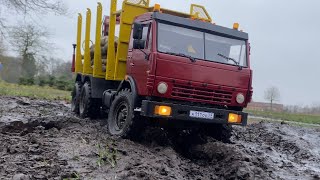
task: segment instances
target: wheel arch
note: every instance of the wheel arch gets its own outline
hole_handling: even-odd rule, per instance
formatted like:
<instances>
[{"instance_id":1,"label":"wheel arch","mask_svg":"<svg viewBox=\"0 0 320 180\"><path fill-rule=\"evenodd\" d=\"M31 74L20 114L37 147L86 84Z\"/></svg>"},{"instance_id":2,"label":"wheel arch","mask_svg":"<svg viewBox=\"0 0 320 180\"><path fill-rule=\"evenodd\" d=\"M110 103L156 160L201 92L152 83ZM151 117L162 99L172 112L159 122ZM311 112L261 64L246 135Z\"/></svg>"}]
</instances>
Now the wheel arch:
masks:
<instances>
[{"instance_id":1,"label":"wheel arch","mask_svg":"<svg viewBox=\"0 0 320 180\"><path fill-rule=\"evenodd\" d=\"M129 76L127 76L127 78L120 83L118 88L117 91L118 94L121 90L126 89L126 88L131 90L134 106L136 106L138 103L138 95L137 86L135 81L133 77Z\"/></svg>"}]
</instances>

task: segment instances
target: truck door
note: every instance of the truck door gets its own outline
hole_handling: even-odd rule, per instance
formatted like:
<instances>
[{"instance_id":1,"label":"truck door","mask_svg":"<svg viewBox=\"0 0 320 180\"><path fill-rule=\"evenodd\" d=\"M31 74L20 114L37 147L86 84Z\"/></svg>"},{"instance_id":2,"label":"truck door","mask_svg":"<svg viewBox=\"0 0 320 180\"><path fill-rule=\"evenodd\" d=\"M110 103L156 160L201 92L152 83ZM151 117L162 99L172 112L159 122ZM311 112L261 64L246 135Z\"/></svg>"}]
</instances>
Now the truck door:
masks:
<instances>
[{"instance_id":1,"label":"truck door","mask_svg":"<svg viewBox=\"0 0 320 180\"><path fill-rule=\"evenodd\" d=\"M145 40L145 48L143 49L133 49L132 45L131 44L129 48L128 59L129 66L128 69L130 73L130 74L134 79L136 83L138 90L139 95L147 95L148 91L147 90L147 81L148 73L150 72L151 64L150 59L149 61L149 56L145 56L150 54L152 37L151 28L151 23L149 23L144 25L143 32L142 40ZM132 37L131 36L130 45L133 41Z\"/></svg>"}]
</instances>

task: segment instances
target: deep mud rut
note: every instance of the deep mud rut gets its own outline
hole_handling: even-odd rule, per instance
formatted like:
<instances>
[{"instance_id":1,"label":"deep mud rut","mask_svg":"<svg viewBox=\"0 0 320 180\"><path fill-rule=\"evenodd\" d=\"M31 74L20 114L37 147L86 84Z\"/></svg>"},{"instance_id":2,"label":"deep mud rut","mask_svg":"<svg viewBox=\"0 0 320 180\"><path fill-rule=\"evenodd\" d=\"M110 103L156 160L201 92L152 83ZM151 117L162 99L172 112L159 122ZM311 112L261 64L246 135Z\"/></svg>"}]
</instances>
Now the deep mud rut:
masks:
<instances>
[{"instance_id":1,"label":"deep mud rut","mask_svg":"<svg viewBox=\"0 0 320 180\"><path fill-rule=\"evenodd\" d=\"M232 143L226 144L207 137L207 141L197 145L191 141L199 141L182 137L184 143L172 143L171 138L166 131L158 128L148 128L144 134L144 138L138 142L121 139L115 139L109 136L106 131L105 120L80 119L70 113L69 108L64 102L33 100L25 98L7 97L0 97L0 179L66 179L70 178L79 179L201 179L320 179L320 129L295 127L284 124L264 123L252 124L246 127L236 127L232 139Z\"/></svg>"}]
</instances>

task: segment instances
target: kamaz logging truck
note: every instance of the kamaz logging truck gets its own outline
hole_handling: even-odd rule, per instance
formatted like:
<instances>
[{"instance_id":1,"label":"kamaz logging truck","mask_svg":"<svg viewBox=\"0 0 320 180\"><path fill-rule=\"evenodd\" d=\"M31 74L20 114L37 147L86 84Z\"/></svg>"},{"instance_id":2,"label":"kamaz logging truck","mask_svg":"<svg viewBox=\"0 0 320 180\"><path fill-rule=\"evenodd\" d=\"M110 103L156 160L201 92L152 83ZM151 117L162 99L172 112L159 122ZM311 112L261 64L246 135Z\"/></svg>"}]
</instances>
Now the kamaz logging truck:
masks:
<instances>
[{"instance_id":1,"label":"kamaz logging truck","mask_svg":"<svg viewBox=\"0 0 320 180\"><path fill-rule=\"evenodd\" d=\"M163 8L158 4L151 7L148 0L123 0L121 11L117 9L117 0L111 0L110 16L102 18L102 5L98 2L95 33L95 42L90 41L91 10L87 9L84 41L82 44L82 17L79 13L78 22L77 43L74 44L73 63L72 71L77 75L72 95L72 110L82 117L93 116L104 110L108 116L107 121L109 133L114 136L130 138L140 134L145 122L162 122L173 127L204 127L207 131L222 137L230 135L230 125L247 125L247 114L241 111L251 101L252 91L252 72L249 61L250 50L247 33L238 30L240 24L234 23L232 28L221 27L215 24L203 6L192 4L189 13L183 13ZM119 32L116 37L116 28Z\"/></svg>"}]
</instances>

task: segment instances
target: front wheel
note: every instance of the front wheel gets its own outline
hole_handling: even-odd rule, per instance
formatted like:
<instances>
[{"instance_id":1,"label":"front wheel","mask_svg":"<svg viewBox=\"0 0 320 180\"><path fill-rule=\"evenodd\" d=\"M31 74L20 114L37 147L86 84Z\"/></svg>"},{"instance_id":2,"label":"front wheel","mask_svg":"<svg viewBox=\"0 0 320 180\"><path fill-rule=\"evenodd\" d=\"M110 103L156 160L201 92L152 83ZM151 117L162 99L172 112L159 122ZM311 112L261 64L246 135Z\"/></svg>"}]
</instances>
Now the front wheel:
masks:
<instances>
[{"instance_id":1,"label":"front wheel","mask_svg":"<svg viewBox=\"0 0 320 180\"><path fill-rule=\"evenodd\" d=\"M137 117L139 116L134 114L134 105L132 97L132 92L128 89L124 89L118 93L111 105L108 118L108 130L110 134L118 137L134 139L138 137L141 133L142 127L142 120Z\"/></svg>"}]
</instances>

